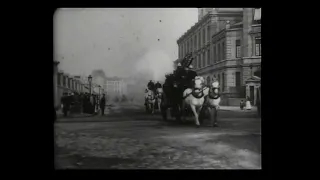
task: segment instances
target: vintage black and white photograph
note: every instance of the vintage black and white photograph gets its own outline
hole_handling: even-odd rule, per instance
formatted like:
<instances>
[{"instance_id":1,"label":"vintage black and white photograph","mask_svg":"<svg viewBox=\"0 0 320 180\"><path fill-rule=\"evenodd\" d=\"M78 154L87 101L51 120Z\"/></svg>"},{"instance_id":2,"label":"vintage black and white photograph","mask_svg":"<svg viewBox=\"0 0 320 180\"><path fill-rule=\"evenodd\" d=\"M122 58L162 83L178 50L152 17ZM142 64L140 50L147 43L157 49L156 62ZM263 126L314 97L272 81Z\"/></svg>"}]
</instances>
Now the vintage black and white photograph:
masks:
<instances>
[{"instance_id":1,"label":"vintage black and white photograph","mask_svg":"<svg viewBox=\"0 0 320 180\"><path fill-rule=\"evenodd\" d=\"M53 28L54 107L56 119L54 125L54 157L55 169L261 169L261 56L261 8L60 8L55 11L53 18Z\"/></svg>"}]
</instances>

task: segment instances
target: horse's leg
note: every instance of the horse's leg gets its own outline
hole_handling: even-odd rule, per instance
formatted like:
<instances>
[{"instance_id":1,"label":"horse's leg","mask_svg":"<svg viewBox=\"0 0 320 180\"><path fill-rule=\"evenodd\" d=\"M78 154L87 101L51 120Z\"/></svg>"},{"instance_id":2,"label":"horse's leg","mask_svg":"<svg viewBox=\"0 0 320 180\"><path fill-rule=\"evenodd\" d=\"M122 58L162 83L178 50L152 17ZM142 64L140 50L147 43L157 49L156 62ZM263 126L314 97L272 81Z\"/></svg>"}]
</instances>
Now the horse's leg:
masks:
<instances>
[{"instance_id":1,"label":"horse's leg","mask_svg":"<svg viewBox=\"0 0 320 180\"><path fill-rule=\"evenodd\" d=\"M200 119L200 115L202 110L203 105L202 107L201 105L197 111L198 117L198 121Z\"/></svg>"},{"instance_id":2,"label":"horse's leg","mask_svg":"<svg viewBox=\"0 0 320 180\"><path fill-rule=\"evenodd\" d=\"M181 107L182 111L181 112L182 120L185 121L186 121L186 114L185 109L186 103L187 102L183 101Z\"/></svg>"},{"instance_id":3,"label":"horse's leg","mask_svg":"<svg viewBox=\"0 0 320 180\"><path fill-rule=\"evenodd\" d=\"M213 126L214 122L214 113L215 113L213 108L212 108L208 106L207 109L209 113L210 125L211 126Z\"/></svg>"},{"instance_id":4,"label":"horse's leg","mask_svg":"<svg viewBox=\"0 0 320 180\"><path fill-rule=\"evenodd\" d=\"M154 114L155 104L155 99L152 103L152 114Z\"/></svg>"},{"instance_id":5,"label":"horse's leg","mask_svg":"<svg viewBox=\"0 0 320 180\"><path fill-rule=\"evenodd\" d=\"M160 107L161 103L161 99L158 99L158 108L159 112L161 112L161 108Z\"/></svg>"},{"instance_id":6,"label":"horse's leg","mask_svg":"<svg viewBox=\"0 0 320 180\"><path fill-rule=\"evenodd\" d=\"M196 107L195 106L191 104L190 106L195 117L195 123L198 128L200 125L198 118L198 113L197 115Z\"/></svg>"},{"instance_id":7,"label":"horse's leg","mask_svg":"<svg viewBox=\"0 0 320 180\"><path fill-rule=\"evenodd\" d=\"M160 108L162 116L164 121L167 121L167 108L168 110L167 106L168 107L166 103L165 105L165 101L161 101Z\"/></svg>"},{"instance_id":8,"label":"horse's leg","mask_svg":"<svg viewBox=\"0 0 320 180\"><path fill-rule=\"evenodd\" d=\"M218 127L217 122L218 109L217 108L213 108L215 113L214 114L213 125L214 127Z\"/></svg>"}]
</instances>

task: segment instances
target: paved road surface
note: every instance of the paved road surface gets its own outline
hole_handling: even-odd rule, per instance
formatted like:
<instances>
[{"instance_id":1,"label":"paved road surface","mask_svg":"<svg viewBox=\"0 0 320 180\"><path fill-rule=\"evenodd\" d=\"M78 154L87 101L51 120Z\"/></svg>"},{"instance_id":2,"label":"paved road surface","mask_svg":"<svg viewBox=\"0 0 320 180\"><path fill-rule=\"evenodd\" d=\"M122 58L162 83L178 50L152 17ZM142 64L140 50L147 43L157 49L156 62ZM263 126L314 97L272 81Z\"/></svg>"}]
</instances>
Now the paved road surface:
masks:
<instances>
[{"instance_id":1,"label":"paved road surface","mask_svg":"<svg viewBox=\"0 0 320 180\"><path fill-rule=\"evenodd\" d=\"M103 117L99 116L84 118L60 119L55 125L56 141L58 147L56 153L56 168L61 169L71 168L72 169L107 169L111 168L122 169L261 169L260 127L261 121L256 116L256 112L244 112L228 110L221 110L218 115L220 119L219 123L220 127L214 128L204 126L200 128L195 128L193 122L182 125L173 122L167 123L162 123L160 114L152 115L147 115L142 107L135 105L118 105L106 110L107 115Z\"/></svg>"}]
</instances>

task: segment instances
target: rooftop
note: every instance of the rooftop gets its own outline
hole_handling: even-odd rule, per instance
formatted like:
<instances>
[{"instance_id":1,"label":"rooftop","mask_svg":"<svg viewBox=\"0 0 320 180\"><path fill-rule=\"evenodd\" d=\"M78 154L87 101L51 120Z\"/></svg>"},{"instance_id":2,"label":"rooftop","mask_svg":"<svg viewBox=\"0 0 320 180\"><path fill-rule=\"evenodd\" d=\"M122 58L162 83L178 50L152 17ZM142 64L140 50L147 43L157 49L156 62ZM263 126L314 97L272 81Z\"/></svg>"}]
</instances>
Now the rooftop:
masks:
<instances>
[{"instance_id":1,"label":"rooftop","mask_svg":"<svg viewBox=\"0 0 320 180\"><path fill-rule=\"evenodd\" d=\"M178 43L186 36L196 28L204 22L210 18L218 16L222 16L237 15L235 14L241 15L238 13L242 12L242 8L216 8L218 9L217 11L219 12L215 13L211 12L208 13L199 20L192 26L181 36L177 39L177 43Z\"/></svg>"},{"instance_id":2,"label":"rooftop","mask_svg":"<svg viewBox=\"0 0 320 180\"><path fill-rule=\"evenodd\" d=\"M118 77L114 76L116 77L107 77L106 80L109 81L119 81L123 79Z\"/></svg>"}]
</instances>

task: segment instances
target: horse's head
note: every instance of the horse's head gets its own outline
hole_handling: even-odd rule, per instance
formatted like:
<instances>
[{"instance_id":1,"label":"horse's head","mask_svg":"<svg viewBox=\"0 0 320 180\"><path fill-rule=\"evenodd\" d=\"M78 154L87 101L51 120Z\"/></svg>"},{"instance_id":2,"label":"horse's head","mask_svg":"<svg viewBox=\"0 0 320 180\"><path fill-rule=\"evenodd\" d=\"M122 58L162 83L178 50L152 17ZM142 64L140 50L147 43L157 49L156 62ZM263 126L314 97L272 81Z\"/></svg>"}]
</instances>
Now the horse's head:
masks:
<instances>
[{"instance_id":1,"label":"horse's head","mask_svg":"<svg viewBox=\"0 0 320 180\"><path fill-rule=\"evenodd\" d=\"M154 99L154 92L153 91L149 91L146 93L147 99L152 100Z\"/></svg>"},{"instance_id":2,"label":"horse's head","mask_svg":"<svg viewBox=\"0 0 320 180\"><path fill-rule=\"evenodd\" d=\"M214 79L212 83L211 84L211 88L215 90L213 91L216 93L218 93L219 84L218 80Z\"/></svg>"},{"instance_id":3,"label":"horse's head","mask_svg":"<svg viewBox=\"0 0 320 180\"><path fill-rule=\"evenodd\" d=\"M157 88L156 93L157 93L157 97L160 98L161 98L163 93L163 89L161 88Z\"/></svg>"},{"instance_id":4,"label":"horse's head","mask_svg":"<svg viewBox=\"0 0 320 180\"><path fill-rule=\"evenodd\" d=\"M194 82L194 84L195 82L194 87L200 89L203 87L204 83L204 78L200 76L196 76Z\"/></svg>"}]
</instances>

